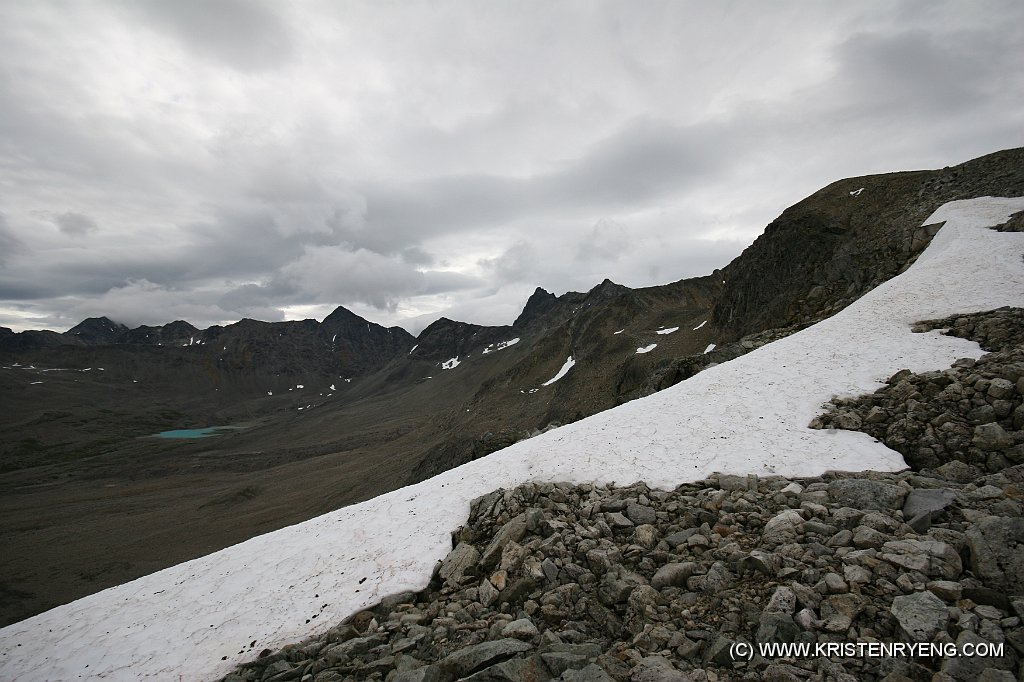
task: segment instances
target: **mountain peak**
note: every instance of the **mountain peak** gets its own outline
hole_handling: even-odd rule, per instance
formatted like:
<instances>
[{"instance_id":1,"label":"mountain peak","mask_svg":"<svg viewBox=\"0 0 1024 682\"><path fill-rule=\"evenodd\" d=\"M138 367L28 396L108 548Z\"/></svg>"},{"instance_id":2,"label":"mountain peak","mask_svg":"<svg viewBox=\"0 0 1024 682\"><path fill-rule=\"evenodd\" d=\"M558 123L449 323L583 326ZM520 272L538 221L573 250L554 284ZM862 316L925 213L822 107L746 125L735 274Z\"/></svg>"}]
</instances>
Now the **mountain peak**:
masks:
<instances>
[{"instance_id":1,"label":"mountain peak","mask_svg":"<svg viewBox=\"0 0 1024 682\"><path fill-rule=\"evenodd\" d=\"M359 322L367 322L365 319L354 313L343 306L338 305L329 315L325 317L322 324L331 324Z\"/></svg>"},{"instance_id":2,"label":"mountain peak","mask_svg":"<svg viewBox=\"0 0 1024 682\"><path fill-rule=\"evenodd\" d=\"M522 312L513 323L513 327L518 328L525 326L542 316L558 303L555 295L538 286L527 301Z\"/></svg>"},{"instance_id":3,"label":"mountain peak","mask_svg":"<svg viewBox=\"0 0 1024 682\"><path fill-rule=\"evenodd\" d=\"M65 334L77 337L86 343L92 345L98 345L115 343L129 328L125 325L115 322L104 316L86 319L70 329Z\"/></svg>"}]
</instances>

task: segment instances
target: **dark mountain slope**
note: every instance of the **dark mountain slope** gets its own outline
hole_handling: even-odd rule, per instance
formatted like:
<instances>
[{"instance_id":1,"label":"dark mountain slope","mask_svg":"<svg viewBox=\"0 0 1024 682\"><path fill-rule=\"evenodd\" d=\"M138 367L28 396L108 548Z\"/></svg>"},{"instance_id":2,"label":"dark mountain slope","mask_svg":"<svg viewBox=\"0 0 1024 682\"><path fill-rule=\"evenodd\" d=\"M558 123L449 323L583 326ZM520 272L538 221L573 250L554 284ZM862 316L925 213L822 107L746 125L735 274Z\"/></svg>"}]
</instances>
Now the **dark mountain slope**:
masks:
<instances>
[{"instance_id":1,"label":"dark mountain slope","mask_svg":"<svg viewBox=\"0 0 1024 682\"><path fill-rule=\"evenodd\" d=\"M838 180L791 207L765 229L763 234L721 272L726 286L712 318L730 341L765 330L815 322L845 307L864 293L905 269L927 245L938 227L924 229L920 224L941 205L953 200L989 196L1024 196L1024 148L1001 151L942 170L892 173Z\"/></svg>"}]
</instances>

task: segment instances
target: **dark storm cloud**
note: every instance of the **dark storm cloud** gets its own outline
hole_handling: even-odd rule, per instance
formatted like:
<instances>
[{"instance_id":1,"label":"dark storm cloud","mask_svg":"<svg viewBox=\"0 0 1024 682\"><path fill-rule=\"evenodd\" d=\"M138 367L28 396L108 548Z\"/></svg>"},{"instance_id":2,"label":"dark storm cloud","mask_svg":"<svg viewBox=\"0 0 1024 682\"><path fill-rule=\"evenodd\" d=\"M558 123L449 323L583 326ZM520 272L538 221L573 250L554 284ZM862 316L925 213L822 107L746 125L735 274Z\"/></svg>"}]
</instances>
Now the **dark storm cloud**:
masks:
<instances>
[{"instance_id":1,"label":"dark storm cloud","mask_svg":"<svg viewBox=\"0 0 1024 682\"><path fill-rule=\"evenodd\" d=\"M54 221L60 231L68 235L75 236L83 236L99 229L97 223L87 215L68 211L54 216Z\"/></svg>"},{"instance_id":2,"label":"dark storm cloud","mask_svg":"<svg viewBox=\"0 0 1024 682\"><path fill-rule=\"evenodd\" d=\"M286 25L268 6L254 0L218 0L211 2L204 0L130 0L127 5L144 13L149 27L166 33L181 42L186 49L219 61L241 71L257 71L279 67L290 59L294 50L293 40Z\"/></svg>"}]
</instances>

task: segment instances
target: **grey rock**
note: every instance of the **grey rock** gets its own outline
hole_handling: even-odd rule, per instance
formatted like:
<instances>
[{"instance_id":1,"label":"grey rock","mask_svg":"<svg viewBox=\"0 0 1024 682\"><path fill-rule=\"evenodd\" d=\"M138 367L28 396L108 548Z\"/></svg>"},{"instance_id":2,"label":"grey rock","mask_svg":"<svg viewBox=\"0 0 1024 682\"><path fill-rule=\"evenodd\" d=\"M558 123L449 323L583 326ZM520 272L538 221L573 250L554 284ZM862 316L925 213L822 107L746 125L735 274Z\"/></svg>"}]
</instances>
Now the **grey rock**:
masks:
<instances>
[{"instance_id":1,"label":"grey rock","mask_svg":"<svg viewBox=\"0 0 1024 682\"><path fill-rule=\"evenodd\" d=\"M962 563L959 555L953 547L946 543L933 540L918 540L911 539L886 542L882 547L880 558L888 562L907 570L917 571L927 576L949 580L956 579L962 571Z\"/></svg>"},{"instance_id":2,"label":"grey rock","mask_svg":"<svg viewBox=\"0 0 1024 682\"><path fill-rule=\"evenodd\" d=\"M998 399L1003 399L1012 396L1014 389L1014 383L1006 379L1000 378L996 378L991 381L988 389L987 394L993 398Z\"/></svg>"},{"instance_id":3,"label":"grey rock","mask_svg":"<svg viewBox=\"0 0 1024 682\"><path fill-rule=\"evenodd\" d=\"M562 674L560 679L566 682L616 682L613 678L606 673L602 668L595 664L590 664L579 670L567 670Z\"/></svg>"},{"instance_id":4,"label":"grey rock","mask_svg":"<svg viewBox=\"0 0 1024 682\"><path fill-rule=\"evenodd\" d=\"M499 597L499 592L489 580L485 579L480 584L478 588L478 599L483 606L488 607L495 603Z\"/></svg>"},{"instance_id":5,"label":"grey rock","mask_svg":"<svg viewBox=\"0 0 1024 682\"><path fill-rule=\"evenodd\" d=\"M617 548L602 548L590 550L586 555L588 563L592 572L599 577L602 576L614 567L622 563L622 556L621 551Z\"/></svg>"},{"instance_id":6,"label":"grey rock","mask_svg":"<svg viewBox=\"0 0 1024 682\"><path fill-rule=\"evenodd\" d=\"M983 519L967 531L967 546L970 553L971 570L988 585L1014 595L1024 594L1024 518L1000 517L989 516Z\"/></svg>"},{"instance_id":7,"label":"grey rock","mask_svg":"<svg viewBox=\"0 0 1024 682\"><path fill-rule=\"evenodd\" d=\"M947 488L938 488L936 489L915 489L908 494L903 506L903 515L910 526L919 532L926 531L934 519L957 499L955 492Z\"/></svg>"},{"instance_id":8,"label":"grey rock","mask_svg":"<svg viewBox=\"0 0 1024 682\"><path fill-rule=\"evenodd\" d=\"M768 603L765 607L764 612L792 614L796 608L797 602L797 597L794 591L790 588L786 586L779 586L774 591Z\"/></svg>"},{"instance_id":9,"label":"grey rock","mask_svg":"<svg viewBox=\"0 0 1024 682\"><path fill-rule=\"evenodd\" d=\"M351 639L328 647L321 652L322 657L332 664L339 661L344 661L351 657L363 654L387 642L387 637L382 634L375 634L370 636Z\"/></svg>"},{"instance_id":10,"label":"grey rock","mask_svg":"<svg viewBox=\"0 0 1024 682\"><path fill-rule=\"evenodd\" d=\"M821 605L822 626L829 632L846 632L863 608L863 601L859 596L852 594L843 594L830 596Z\"/></svg>"},{"instance_id":11,"label":"grey rock","mask_svg":"<svg viewBox=\"0 0 1024 682\"><path fill-rule=\"evenodd\" d=\"M656 522L656 511L650 507L631 502L627 506L626 511L626 515L635 525L652 524Z\"/></svg>"},{"instance_id":12,"label":"grey rock","mask_svg":"<svg viewBox=\"0 0 1024 682\"><path fill-rule=\"evenodd\" d=\"M954 603L960 600L962 595L961 583L950 581L941 580L928 582L925 588L947 603Z\"/></svg>"},{"instance_id":13,"label":"grey rock","mask_svg":"<svg viewBox=\"0 0 1024 682\"><path fill-rule=\"evenodd\" d=\"M698 532L697 528L692 528L682 531L674 532L666 536L664 539L667 544L674 549L680 545L685 545L690 537Z\"/></svg>"},{"instance_id":14,"label":"grey rock","mask_svg":"<svg viewBox=\"0 0 1024 682\"><path fill-rule=\"evenodd\" d=\"M853 533L852 542L854 546L861 549L868 548L879 548L890 538L883 533L867 526L858 526Z\"/></svg>"},{"instance_id":15,"label":"grey rock","mask_svg":"<svg viewBox=\"0 0 1024 682\"><path fill-rule=\"evenodd\" d=\"M436 665L429 665L412 670L400 671L393 676L389 678L389 682L441 682L442 676L440 671Z\"/></svg>"},{"instance_id":16,"label":"grey rock","mask_svg":"<svg viewBox=\"0 0 1024 682\"><path fill-rule=\"evenodd\" d=\"M552 678L546 666L538 655L525 658L515 658L492 665L467 677L460 678L466 682L545 682Z\"/></svg>"},{"instance_id":17,"label":"grey rock","mask_svg":"<svg viewBox=\"0 0 1024 682\"><path fill-rule=\"evenodd\" d=\"M730 655L732 646L736 641L720 633L715 635L705 650L702 661L706 664L712 663L721 667L726 667L731 668L733 662Z\"/></svg>"},{"instance_id":18,"label":"grey rock","mask_svg":"<svg viewBox=\"0 0 1024 682\"><path fill-rule=\"evenodd\" d=\"M761 542L772 546L796 541L803 531L804 521L802 516L795 510L785 510L773 517L766 523L761 535Z\"/></svg>"},{"instance_id":19,"label":"grey rock","mask_svg":"<svg viewBox=\"0 0 1024 682\"><path fill-rule=\"evenodd\" d=\"M920 642L931 642L938 633L945 631L949 620L949 611L945 603L932 593L927 591L896 597L889 610L895 618L906 637L913 641Z\"/></svg>"},{"instance_id":20,"label":"grey rock","mask_svg":"<svg viewBox=\"0 0 1024 682\"><path fill-rule=\"evenodd\" d=\"M630 682L692 682L690 676L675 669L667 659L659 656L648 656L641 660L632 670L630 676Z\"/></svg>"},{"instance_id":21,"label":"grey rock","mask_svg":"<svg viewBox=\"0 0 1024 682\"><path fill-rule=\"evenodd\" d=\"M828 486L828 492L831 499L841 506L848 506L865 510L892 510L901 508L906 494L904 490L898 486L865 479L844 479L830 482Z\"/></svg>"},{"instance_id":22,"label":"grey rock","mask_svg":"<svg viewBox=\"0 0 1024 682\"><path fill-rule=\"evenodd\" d=\"M739 571L746 571L750 570L760 572L766 575L773 577L778 573L782 563L782 559L776 554L759 550L754 550L740 560L738 567Z\"/></svg>"},{"instance_id":23,"label":"grey rock","mask_svg":"<svg viewBox=\"0 0 1024 682\"><path fill-rule=\"evenodd\" d=\"M795 622L792 616L787 613L770 612L766 610L759 619L756 640L761 643L770 643L793 642L800 633L800 628Z\"/></svg>"},{"instance_id":24,"label":"grey rock","mask_svg":"<svg viewBox=\"0 0 1024 682\"><path fill-rule=\"evenodd\" d=\"M651 580L651 586L658 590L668 587L686 587L688 579L693 575L697 567L695 563L691 562L683 562L681 563L670 563L658 569Z\"/></svg>"},{"instance_id":25,"label":"grey rock","mask_svg":"<svg viewBox=\"0 0 1024 682\"><path fill-rule=\"evenodd\" d=\"M1013 438L997 423L994 422L975 426L972 442L978 448L985 451L996 451L1008 448L1013 444Z\"/></svg>"},{"instance_id":26,"label":"grey rock","mask_svg":"<svg viewBox=\"0 0 1024 682\"><path fill-rule=\"evenodd\" d=\"M532 646L516 639L507 638L469 646L452 653L441 661L438 666L443 673L455 679L459 679L507 658L530 650Z\"/></svg>"},{"instance_id":27,"label":"grey rock","mask_svg":"<svg viewBox=\"0 0 1024 682\"><path fill-rule=\"evenodd\" d=\"M1001 657L987 657L962 655L946 658L942 664L941 671L957 680L973 681L989 668L1008 670L1013 666L1010 657L1005 655ZM973 632L963 631L956 637L956 645L961 653L965 652L968 644L977 651L978 647L990 644L986 639Z\"/></svg>"},{"instance_id":28,"label":"grey rock","mask_svg":"<svg viewBox=\"0 0 1024 682\"><path fill-rule=\"evenodd\" d=\"M461 541L456 547L442 562L439 572L440 577L446 582L457 584L467 569L474 566L479 562L480 554L478 550L470 544Z\"/></svg>"},{"instance_id":29,"label":"grey rock","mask_svg":"<svg viewBox=\"0 0 1024 682\"><path fill-rule=\"evenodd\" d=\"M561 676L566 670L579 670L584 668L601 653L600 648L594 645L569 645L563 649L541 653L541 657L553 677Z\"/></svg>"},{"instance_id":30,"label":"grey rock","mask_svg":"<svg viewBox=\"0 0 1024 682\"><path fill-rule=\"evenodd\" d=\"M501 632L502 637L513 638L524 640L529 640L538 635L539 631L532 621L526 618L512 621L505 625Z\"/></svg>"},{"instance_id":31,"label":"grey rock","mask_svg":"<svg viewBox=\"0 0 1024 682\"><path fill-rule=\"evenodd\" d=\"M511 542L517 542L523 538L527 529L526 514L521 514L503 525L498 531L480 558L480 564L486 568L494 566L500 557L506 545Z\"/></svg>"}]
</instances>

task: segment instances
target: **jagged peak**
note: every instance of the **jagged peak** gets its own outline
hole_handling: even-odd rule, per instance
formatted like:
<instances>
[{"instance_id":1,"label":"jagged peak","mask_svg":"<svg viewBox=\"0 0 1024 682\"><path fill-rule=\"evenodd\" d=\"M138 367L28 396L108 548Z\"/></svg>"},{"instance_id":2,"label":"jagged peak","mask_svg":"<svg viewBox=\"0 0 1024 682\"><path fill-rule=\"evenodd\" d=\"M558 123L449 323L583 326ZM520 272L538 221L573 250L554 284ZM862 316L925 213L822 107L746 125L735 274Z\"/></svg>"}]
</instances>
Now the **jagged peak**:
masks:
<instances>
[{"instance_id":1,"label":"jagged peak","mask_svg":"<svg viewBox=\"0 0 1024 682\"><path fill-rule=\"evenodd\" d=\"M323 319L323 324L342 322L368 322L365 319L343 306L339 305L328 315Z\"/></svg>"},{"instance_id":2,"label":"jagged peak","mask_svg":"<svg viewBox=\"0 0 1024 682\"><path fill-rule=\"evenodd\" d=\"M86 318L66 332L68 334L79 335L87 330L102 329L117 330L121 331L129 329L126 325L116 322L105 316L95 317Z\"/></svg>"}]
</instances>

